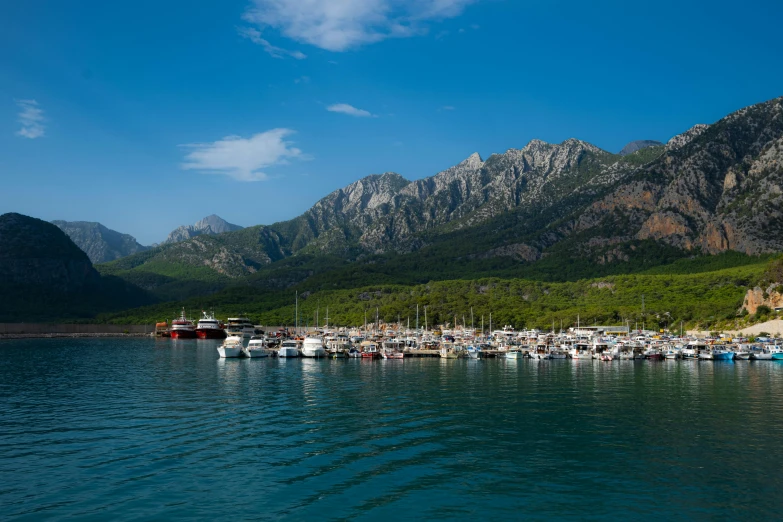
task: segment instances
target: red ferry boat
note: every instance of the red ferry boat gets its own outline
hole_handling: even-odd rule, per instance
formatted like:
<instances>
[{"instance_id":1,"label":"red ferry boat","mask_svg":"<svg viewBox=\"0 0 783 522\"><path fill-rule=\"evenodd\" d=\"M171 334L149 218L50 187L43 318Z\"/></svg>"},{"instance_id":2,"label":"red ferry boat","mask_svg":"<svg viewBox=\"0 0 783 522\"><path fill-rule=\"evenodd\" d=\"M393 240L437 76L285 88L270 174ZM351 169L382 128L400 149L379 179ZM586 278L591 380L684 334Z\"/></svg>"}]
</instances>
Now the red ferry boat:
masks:
<instances>
[{"instance_id":1,"label":"red ferry boat","mask_svg":"<svg viewBox=\"0 0 783 522\"><path fill-rule=\"evenodd\" d=\"M180 318L173 320L170 330L170 335L172 339L193 339L197 338L196 329L194 322L186 318L184 307L183 309Z\"/></svg>"},{"instance_id":2,"label":"red ferry boat","mask_svg":"<svg viewBox=\"0 0 783 522\"><path fill-rule=\"evenodd\" d=\"M198 322L196 329L196 334L199 339L223 339L227 337L226 331L221 323L215 319L213 312L209 313L202 311L203 317Z\"/></svg>"}]
</instances>

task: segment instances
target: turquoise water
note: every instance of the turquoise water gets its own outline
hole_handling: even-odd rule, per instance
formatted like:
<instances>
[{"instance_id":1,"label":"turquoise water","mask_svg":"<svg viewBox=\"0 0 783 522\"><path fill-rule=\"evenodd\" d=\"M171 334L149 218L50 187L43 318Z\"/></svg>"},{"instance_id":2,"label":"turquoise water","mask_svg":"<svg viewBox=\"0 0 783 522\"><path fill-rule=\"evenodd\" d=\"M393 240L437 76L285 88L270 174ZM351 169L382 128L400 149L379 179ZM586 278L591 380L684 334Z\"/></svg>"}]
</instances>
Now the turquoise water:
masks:
<instances>
[{"instance_id":1,"label":"turquoise water","mask_svg":"<svg viewBox=\"0 0 783 522\"><path fill-rule=\"evenodd\" d=\"M783 467L783 362L638 362L407 359L403 361L327 360L219 360L212 341L92 340L0 341L0 518L30 520L71 517L84 520L129 519L316 519L610 519L723 520L778 519Z\"/></svg>"}]
</instances>

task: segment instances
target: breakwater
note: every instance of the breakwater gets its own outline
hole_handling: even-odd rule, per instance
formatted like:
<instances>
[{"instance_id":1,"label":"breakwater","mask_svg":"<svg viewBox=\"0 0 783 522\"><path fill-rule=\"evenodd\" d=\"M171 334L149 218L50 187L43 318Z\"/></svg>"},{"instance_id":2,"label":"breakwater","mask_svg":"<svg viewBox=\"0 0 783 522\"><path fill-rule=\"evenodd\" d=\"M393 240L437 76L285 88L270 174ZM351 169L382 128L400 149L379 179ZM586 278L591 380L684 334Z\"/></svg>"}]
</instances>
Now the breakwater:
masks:
<instances>
[{"instance_id":1,"label":"breakwater","mask_svg":"<svg viewBox=\"0 0 783 522\"><path fill-rule=\"evenodd\" d=\"M65 324L43 323L0 323L0 339L36 338L55 337L105 337L146 336L154 332L154 325L126 325L104 324Z\"/></svg>"}]
</instances>

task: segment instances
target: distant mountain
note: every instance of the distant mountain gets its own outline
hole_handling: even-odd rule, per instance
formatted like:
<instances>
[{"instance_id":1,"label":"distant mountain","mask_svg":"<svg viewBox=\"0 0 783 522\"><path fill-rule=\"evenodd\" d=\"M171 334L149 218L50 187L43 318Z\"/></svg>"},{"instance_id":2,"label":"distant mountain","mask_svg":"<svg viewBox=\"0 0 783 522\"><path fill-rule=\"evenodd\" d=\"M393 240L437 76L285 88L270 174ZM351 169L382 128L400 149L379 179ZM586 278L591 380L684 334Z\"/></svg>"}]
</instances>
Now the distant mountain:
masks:
<instances>
[{"instance_id":1,"label":"distant mountain","mask_svg":"<svg viewBox=\"0 0 783 522\"><path fill-rule=\"evenodd\" d=\"M25 287L29 285L38 286L54 292L77 292L98 282L100 276L93 268L87 255L73 243L67 235L56 226L45 221L14 213L0 215L0 280L5 287Z\"/></svg>"},{"instance_id":2,"label":"distant mountain","mask_svg":"<svg viewBox=\"0 0 783 522\"><path fill-rule=\"evenodd\" d=\"M64 231L79 248L87 254L91 262L95 264L107 262L146 250L150 248L139 244L133 236L117 232L95 222L86 222L82 221L70 222L60 220L51 222Z\"/></svg>"},{"instance_id":3,"label":"distant mountain","mask_svg":"<svg viewBox=\"0 0 783 522\"><path fill-rule=\"evenodd\" d=\"M0 214L0 313L0 322L21 322L54 321L93 318L98 314L154 303L154 299L139 288L117 277L102 277L93 267L87 255L57 226L42 220L14 213Z\"/></svg>"},{"instance_id":4,"label":"distant mountain","mask_svg":"<svg viewBox=\"0 0 783 522\"><path fill-rule=\"evenodd\" d=\"M375 263L366 273L386 274L387 282L427 277L494 275L500 267L520 274L525 266L541 265L543 278L569 278L588 265L617 273L700 253L715 254L731 250L751 255L783 251L783 112L783 97L735 112L711 125L698 125L662 144L646 147L626 155L613 154L574 138L552 145L535 139L525 146L483 159L477 154L431 177L410 182L395 172L368 176L324 197L302 215L289 221L173 243L112 263L106 270L155 292L158 287L214 292L221 284L243 284L243 277L287 288L313 277L333 287L377 280L354 277L350 268ZM346 270L339 276L317 276L334 269L335 258ZM391 274L391 270L406 270L407 279Z\"/></svg>"},{"instance_id":5,"label":"distant mountain","mask_svg":"<svg viewBox=\"0 0 783 522\"><path fill-rule=\"evenodd\" d=\"M193 225L179 227L170 233L164 243L174 243L187 240L204 234L211 235L240 230L244 227L228 223L218 216L213 214L204 218Z\"/></svg>"},{"instance_id":6,"label":"distant mountain","mask_svg":"<svg viewBox=\"0 0 783 522\"><path fill-rule=\"evenodd\" d=\"M619 153L620 156L625 156L649 147L660 146L665 145L662 143L657 141L651 140L640 140L636 141L633 141L627 144Z\"/></svg>"}]
</instances>

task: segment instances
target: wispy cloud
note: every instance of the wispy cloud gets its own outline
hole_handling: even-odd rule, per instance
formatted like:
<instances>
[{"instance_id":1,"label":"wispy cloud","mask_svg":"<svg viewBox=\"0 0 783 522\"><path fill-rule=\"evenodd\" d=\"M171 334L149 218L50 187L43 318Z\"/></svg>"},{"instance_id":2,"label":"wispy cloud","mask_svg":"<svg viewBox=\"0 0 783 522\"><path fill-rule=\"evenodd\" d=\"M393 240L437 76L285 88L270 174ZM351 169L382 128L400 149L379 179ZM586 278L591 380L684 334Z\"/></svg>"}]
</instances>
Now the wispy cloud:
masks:
<instances>
[{"instance_id":1,"label":"wispy cloud","mask_svg":"<svg viewBox=\"0 0 783 522\"><path fill-rule=\"evenodd\" d=\"M253 43L259 45L270 55L276 58L290 57L301 60L306 58L305 54L299 51L293 51L274 46L267 40L262 38L262 34L258 29L247 27L240 27L236 30L241 36L248 39Z\"/></svg>"},{"instance_id":2,"label":"wispy cloud","mask_svg":"<svg viewBox=\"0 0 783 522\"><path fill-rule=\"evenodd\" d=\"M348 104L341 103L337 104L334 104L327 107L327 110L331 112L340 113L356 117L377 117L377 116L365 110L357 108Z\"/></svg>"},{"instance_id":3,"label":"wispy cloud","mask_svg":"<svg viewBox=\"0 0 783 522\"><path fill-rule=\"evenodd\" d=\"M39 106L36 100L30 99L15 100L15 101L20 110L18 117L18 121L21 125L21 129L16 132L17 135L31 139L39 138L45 136L45 129L43 122L45 121L44 112Z\"/></svg>"},{"instance_id":4,"label":"wispy cloud","mask_svg":"<svg viewBox=\"0 0 783 522\"><path fill-rule=\"evenodd\" d=\"M446 111L451 111L455 110L455 107L453 106L448 105L441 107L441 110Z\"/></svg>"},{"instance_id":5,"label":"wispy cloud","mask_svg":"<svg viewBox=\"0 0 783 522\"><path fill-rule=\"evenodd\" d=\"M302 76L295 79L294 78L294 83L297 84L305 84L310 83L310 77L306 76Z\"/></svg>"},{"instance_id":6,"label":"wispy cloud","mask_svg":"<svg viewBox=\"0 0 783 522\"><path fill-rule=\"evenodd\" d=\"M193 150L185 156L182 168L186 170L195 170L209 173L225 175L240 181L259 181L269 178L263 169L279 165L287 164L289 159L304 159L303 152L285 139L295 132L289 129L277 128L245 138L237 136L229 136L215 142L184 145L182 146Z\"/></svg>"},{"instance_id":7,"label":"wispy cloud","mask_svg":"<svg viewBox=\"0 0 783 522\"><path fill-rule=\"evenodd\" d=\"M273 27L281 31L283 35L294 40L310 44L326 50L340 52L391 38L408 37L425 33L430 22L455 17L461 14L466 6L479 0L251 0L252 4L243 16L244 20L260 28Z\"/></svg>"}]
</instances>

